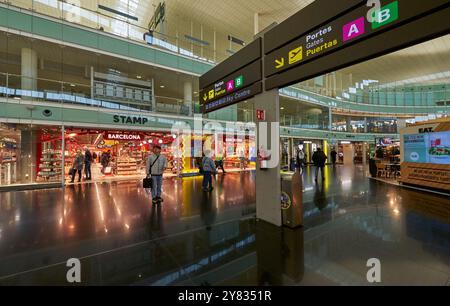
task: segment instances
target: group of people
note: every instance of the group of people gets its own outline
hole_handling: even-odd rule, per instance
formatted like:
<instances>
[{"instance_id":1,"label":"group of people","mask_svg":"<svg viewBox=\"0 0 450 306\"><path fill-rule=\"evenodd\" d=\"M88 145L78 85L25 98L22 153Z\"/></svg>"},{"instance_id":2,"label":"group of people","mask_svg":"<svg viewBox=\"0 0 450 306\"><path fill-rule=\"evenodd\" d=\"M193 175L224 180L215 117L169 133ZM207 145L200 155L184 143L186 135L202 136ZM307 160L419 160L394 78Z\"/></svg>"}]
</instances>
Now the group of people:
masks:
<instances>
[{"instance_id":1,"label":"group of people","mask_svg":"<svg viewBox=\"0 0 450 306\"><path fill-rule=\"evenodd\" d=\"M146 164L146 173L148 178L152 178L152 204L158 204L163 202L162 195L163 174L167 167L167 159L161 152L161 146L154 146L152 154L151 153L147 159ZM217 174L217 168L221 168L225 174L222 162L214 161L211 157L211 151L207 151L202 159L198 162L200 171L203 177L202 188L203 192L210 192L213 190L212 181L212 177Z\"/></svg>"},{"instance_id":2,"label":"group of people","mask_svg":"<svg viewBox=\"0 0 450 306\"><path fill-rule=\"evenodd\" d=\"M75 157L73 163L71 170L71 183L74 183L76 175L78 174L78 182L81 182L83 169L85 174L85 180L88 181L92 180L92 175L91 168L92 164L97 158L97 154L90 151L88 147L84 147L83 150L78 149ZM111 152L109 151L102 154L101 159L100 157L100 162L102 166L102 173L104 174L105 169L107 168L110 162L111 158Z\"/></svg>"},{"instance_id":3,"label":"group of people","mask_svg":"<svg viewBox=\"0 0 450 306\"><path fill-rule=\"evenodd\" d=\"M315 167L315 180L318 181L319 171L321 172L322 180L325 180L324 170L328 157L325 153L321 148L317 148L317 150L313 153L312 160L313 164ZM296 156L296 160L298 168L301 169L306 165L306 155L303 149L298 149ZM330 154L331 156L332 165L335 166L337 161L337 156L338 154L334 148L333 148Z\"/></svg>"}]
</instances>

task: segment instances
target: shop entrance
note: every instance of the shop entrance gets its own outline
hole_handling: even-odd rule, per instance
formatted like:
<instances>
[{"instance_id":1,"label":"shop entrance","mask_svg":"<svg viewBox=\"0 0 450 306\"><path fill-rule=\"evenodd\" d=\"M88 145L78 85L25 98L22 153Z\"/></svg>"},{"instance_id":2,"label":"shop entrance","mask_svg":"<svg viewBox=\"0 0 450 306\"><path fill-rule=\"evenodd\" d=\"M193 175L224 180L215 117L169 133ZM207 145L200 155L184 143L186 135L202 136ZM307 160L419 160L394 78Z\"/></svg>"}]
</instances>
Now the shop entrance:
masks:
<instances>
[{"instance_id":1,"label":"shop entrance","mask_svg":"<svg viewBox=\"0 0 450 306\"><path fill-rule=\"evenodd\" d=\"M162 152L168 159L167 175L179 175L181 171L181 158L172 148L172 144L177 137L167 132L161 132L110 130L87 129L79 128L65 128L65 141L64 164L65 181L70 182L71 178L69 174L71 168L73 168L78 151L85 157L87 148L92 156L91 175L93 181L113 179L121 179L140 178L146 175L146 161L154 145L158 145L162 147ZM86 181L86 163L82 169L83 177L82 181Z\"/></svg>"}]
</instances>

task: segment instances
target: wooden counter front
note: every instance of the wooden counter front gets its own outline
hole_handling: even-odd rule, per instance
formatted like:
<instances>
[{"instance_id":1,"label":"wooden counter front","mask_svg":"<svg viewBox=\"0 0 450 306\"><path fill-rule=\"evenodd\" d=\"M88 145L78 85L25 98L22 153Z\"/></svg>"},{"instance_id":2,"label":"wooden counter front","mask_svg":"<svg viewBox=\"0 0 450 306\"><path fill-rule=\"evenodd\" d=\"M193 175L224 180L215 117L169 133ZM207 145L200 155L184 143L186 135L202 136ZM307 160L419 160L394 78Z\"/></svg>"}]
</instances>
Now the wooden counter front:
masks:
<instances>
[{"instance_id":1,"label":"wooden counter front","mask_svg":"<svg viewBox=\"0 0 450 306\"><path fill-rule=\"evenodd\" d=\"M450 191L450 165L446 165L422 163L409 163L405 162L401 164L401 177L400 182L407 184L419 185L420 186L443 190Z\"/></svg>"}]
</instances>

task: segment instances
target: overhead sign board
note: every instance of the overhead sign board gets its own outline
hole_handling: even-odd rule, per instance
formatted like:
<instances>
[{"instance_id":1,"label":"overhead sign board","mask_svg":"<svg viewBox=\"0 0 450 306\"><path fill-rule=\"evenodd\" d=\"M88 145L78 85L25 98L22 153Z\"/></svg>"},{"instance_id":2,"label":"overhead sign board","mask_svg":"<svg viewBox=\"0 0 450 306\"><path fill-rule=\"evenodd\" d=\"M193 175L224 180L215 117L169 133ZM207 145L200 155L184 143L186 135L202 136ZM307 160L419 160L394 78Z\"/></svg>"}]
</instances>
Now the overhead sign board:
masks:
<instances>
[{"instance_id":1,"label":"overhead sign board","mask_svg":"<svg viewBox=\"0 0 450 306\"><path fill-rule=\"evenodd\" d=\"M376 6L377 1L357 0L341 0L337 1L317 0L276 27L264 34L263 39L259 38L249 45L204 75L200 78L201 100L205 112L218 109L217 107L230 105L230 101L237 101L238 99L228 97L261 81L265 91L282 88L306 80L421 43L450 33L450 0L380 0L380 6ZM254 62L262 61L262 45L264 49L264 70ZM265 75L256 76L263 70Z\"/></svg>"},{"instance_id":2,"label":"overhead sign board","mask_svg":"<svg viewBox=\"0 0 450 306\"><path fill-rule=\"evenodd\" d=\"M275 74L278 74L295 67L309 62L319 57L324 56L352 44L359 43L364 43L365 39L385 32L385 31L398 26L402 23L414 19L419 15L433 10L440 6L449 2L448 0L433 0L429 1L417 0L382 0L380 9L378 10L367 7L365 2L355 9L311 31L290 43L268 54L265 58L265 76L269 77ZM371 22L368 21L368 16L371 16Z\"/></svg>"},{"instance_id":3,"label":"overhead sign board","mask_svg":"<svg viewBox=\"0 0 450 306\"><path fill-rule=\"evenodd\" d=\"M261 81L262 77L262 65L261 61L256 61L251 64L236 72L222 79L200 91L200 98L201 104L203 104L217 100L253 84L256 82Z\"/></svg>"},{"instance_id":4,"label":"overhead sign board","mask_svg":"<svg viewBox=\"0 0 450 306\"><path fill-rule=\"evenodd\" d=\"M200 101L202 112L207 113L221 108L250 98L254 95L261 92L262 88L260 81L262 80L262 63L261 59L262 51L261 38L259 38L238 53L240 56L233 56L204 74L200 79Z\"/></svg>"},{"instance_id":5,"label":"overhead sign board","mask_svg":"<svg viewBox=\"0 0 450 306\"><path fill-rule=\"evenodd\" d=\"M222 108L228 106L244 101L262 92L262 82L258 82L250 86L237 91L232 94L227 95L219 99L214 101L210 101L202 105L202 113L208 113Z\"/></svg>"},{"instance_id":6,"label":"overhead sign board","mask_svg":"<svg viewBox=\"0 0 450 306\"><path fill-rule=\"evenodd\" d=\"M201 76L199 80L199 86L201 90L213 84L237 71L250 64L256 61L261 59L262 45L262 41L260 37L238 52L213 68Z\"/></svg>"}]
</instances>

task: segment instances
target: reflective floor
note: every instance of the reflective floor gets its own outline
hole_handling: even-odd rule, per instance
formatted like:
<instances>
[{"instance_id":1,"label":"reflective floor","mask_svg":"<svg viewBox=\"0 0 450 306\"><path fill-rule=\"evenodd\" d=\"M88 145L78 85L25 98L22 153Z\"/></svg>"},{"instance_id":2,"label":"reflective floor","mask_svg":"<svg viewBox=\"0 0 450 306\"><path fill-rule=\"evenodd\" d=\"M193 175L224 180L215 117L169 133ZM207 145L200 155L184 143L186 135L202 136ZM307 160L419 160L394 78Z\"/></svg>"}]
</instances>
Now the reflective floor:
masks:
<instances>
[{"instance_id":1,"label":"reflective floor","mask_svg":"<svg viewBox=\"0 0 450 306\"><path fill-rule=\"evenodd\" d=\"M201 178L167 179L164 183L165 202L160 206L152 206L150 197L140 186L139 181L104 183L70 186L64 190L60 189L0 193L0 285L66 285L66 261L70 258L81 259L82 285L367 285L367 259L376 258L381 262L381 285L450 285L450 201L448 197L432 195L401 188L368 179L362 167L331 167L326 170L326 180L317 184L312 179L313 168L304 171L304 227L298 229L278 228L255 220L255 176L251 172L219 175L214 183L217 188L210 194L201 193Z\"/></svg>"}]
</instances>

